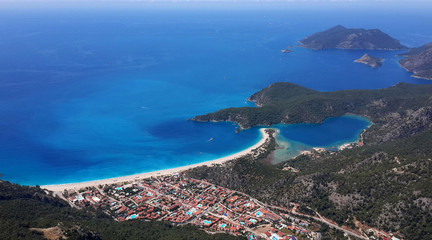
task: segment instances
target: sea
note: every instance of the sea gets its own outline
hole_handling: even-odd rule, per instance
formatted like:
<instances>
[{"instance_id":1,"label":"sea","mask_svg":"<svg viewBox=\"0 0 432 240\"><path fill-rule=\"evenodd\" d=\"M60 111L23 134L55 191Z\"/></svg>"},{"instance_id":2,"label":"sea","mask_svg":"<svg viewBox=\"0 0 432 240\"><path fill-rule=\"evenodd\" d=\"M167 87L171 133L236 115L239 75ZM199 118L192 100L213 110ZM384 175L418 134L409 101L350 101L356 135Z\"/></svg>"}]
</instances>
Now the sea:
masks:
<instances>
[{"instance_id":1,"label":"sea","mask_svg":"<svg viewBox=\"0 0 432 240\"><path fill-rule=\"evenodd\" d=\"M400 82L427 84L432 82L414 78L397 64L399 51L343 50L325 50L319 51L296 47L289 54L280 52L306 36L339 24L352 28L379 28L411 48L432 42L432 18L430 7L394 4L390 7L381 2L378 6L329 3L314 3L218 2L214 3L172 2L82 3L77 1L64 3L1 3L0 8L0 170L2 179L21 184L38 185L80 182L153 171L192 164L226 156L242 150L258 142L261 137L258 126L236 133L236 124L228 122L206 123L190 121L194 116L229 107L255 106L246 100L250 95L275 82L290 82L321 91L331 91L345 89L375 89L388 87ZM328 119L321 124L272 125L280 130L278 141L283 150L278 152L278 159L288 159L302 150L314 147L332 147L357 140L361 131L372 124L368 119L355 116L343 116ZM367 53L384 59L383 67L376 69L352 61Z\"/></svg>"}]
</instances>

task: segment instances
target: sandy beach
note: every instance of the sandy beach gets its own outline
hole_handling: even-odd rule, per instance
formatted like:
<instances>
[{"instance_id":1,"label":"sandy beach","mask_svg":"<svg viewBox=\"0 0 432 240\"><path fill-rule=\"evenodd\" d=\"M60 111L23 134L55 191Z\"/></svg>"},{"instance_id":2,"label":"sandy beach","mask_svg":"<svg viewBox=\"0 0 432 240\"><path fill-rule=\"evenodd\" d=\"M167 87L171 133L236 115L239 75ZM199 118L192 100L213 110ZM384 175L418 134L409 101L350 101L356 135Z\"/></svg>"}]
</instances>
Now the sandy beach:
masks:
<instances>
[{"instance_id":1,"label":"sandy beach","mask_svg":"<svg viewBox=\"0 0 432 240\"><path fill-rule=\"evenodd\" d=\"M221 164L234 159L250 154L254 150L258 148L266 142L270 138L269 134L265 132L265 128L260 129L262 137L260 141L252 146L240 152L224 157L200 163L179 167L156 171L138 174L105 179L83 182L65 184L49 185L45 185L40 187L46 189L53 191L62 191L66 189L73 189L78 190L85 187L94 186L124 182L128 182L136 180L159 176L168 175L181 172L189 169L201 166L210 166L216 164Z\"/></svg>"}]
</instances>

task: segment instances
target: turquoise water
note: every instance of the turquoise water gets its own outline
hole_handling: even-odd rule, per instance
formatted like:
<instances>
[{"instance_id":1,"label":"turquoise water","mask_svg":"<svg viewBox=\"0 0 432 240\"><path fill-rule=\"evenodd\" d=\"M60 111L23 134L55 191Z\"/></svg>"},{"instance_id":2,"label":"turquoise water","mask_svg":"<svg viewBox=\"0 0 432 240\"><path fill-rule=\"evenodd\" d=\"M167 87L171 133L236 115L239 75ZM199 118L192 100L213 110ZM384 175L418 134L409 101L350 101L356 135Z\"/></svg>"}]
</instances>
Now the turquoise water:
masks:
<instances>
[{"instance_id":1,"label":"turquoise water","mask_svg":"<svg viewBox=\"0 0 432 240\"><path fill-rule=\"evenodd\" d=\"M310 34L338 24L354 27L380 28L410 46L417 46L432 40L432 23L429 11L415 12L399 11L359 13L355 10L337 9L322 11L273 7L251 7L246 11L239 8L228 9L157 7L126 7L120 8L26 8L0 9L0 103L0 171L3 179L23 184L38 185L85 181L152 171L196 163L232 154L259 142L260 134L257 127L235 134L236 126L231 123L199 123L186 120L197 115L228 107L252 106L244 100L250 95L276 81L288 81L322 91L357 88L372 89L390 86L401 81L425 85L430 82L413 78L397 65L397 52L375 51L347 51L339 50L315 51L296 47L291 54L282 54L280 50ZM341 129L346 135L334 139L321 128L307 125L281 127L281 143L324 146L355 139L364 124L350 125L350 118L339 118ZM352 61L366 53L386 58L382 68L374 69ZM313 138L302 137L307 130L314 131ZM365 21L358 22L360 16Z\"/></svg>"},{"instance_id":2,"label":"turquoise water","mask_svg":"<svg viewBox=\"0 0 432 240\"><path fill-rule=\"evenodd\" d=\"M322 124L292 124L294 125L282 124L274 125L280 132L276 138L279 144L280 148L274 152L274 163L282 162L294 156L298 155L302 151L307 150L311 150L312 147L319 147L329 149L336 149L341 145L352 142L357 142L360 134L362 130L368 128L372 123L367 119L362 117L350 115L326 119Z\"/></svg>"}]
</instances>

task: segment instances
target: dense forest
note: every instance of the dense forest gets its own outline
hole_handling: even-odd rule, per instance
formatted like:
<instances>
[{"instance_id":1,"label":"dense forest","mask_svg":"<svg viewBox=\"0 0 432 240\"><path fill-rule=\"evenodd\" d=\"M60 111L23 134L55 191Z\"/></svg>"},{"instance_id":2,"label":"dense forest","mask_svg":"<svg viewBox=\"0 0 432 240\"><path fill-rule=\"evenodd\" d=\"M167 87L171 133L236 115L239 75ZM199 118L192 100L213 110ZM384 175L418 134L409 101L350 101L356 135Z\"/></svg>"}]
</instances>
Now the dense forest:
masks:
<instances>
[{"instance_id":1,"label":"dense forest","mask_svg":"<svg viewBox=\"0 0 432 240\"><path fill-rule=\"evenodd\" d=\"M111 217L100 211L91 209L78 210L70 207L66 202L55 197L38 187L32 187L22 186L4 181L0 181L0 239L5 240L9 239L13 240L18 239L45 239L42 233L34 229L39 229L57 228L57 236L61 238L90 240L109 239L115 240L126 239L194 239L198 240L205 239L211 240L240 239L245 239L225 234L217 234L211 235L191 225L181 226L174 226L166 222L151 222L136 220L124 222L116 222Z\"/></svg>"}]
</instances>

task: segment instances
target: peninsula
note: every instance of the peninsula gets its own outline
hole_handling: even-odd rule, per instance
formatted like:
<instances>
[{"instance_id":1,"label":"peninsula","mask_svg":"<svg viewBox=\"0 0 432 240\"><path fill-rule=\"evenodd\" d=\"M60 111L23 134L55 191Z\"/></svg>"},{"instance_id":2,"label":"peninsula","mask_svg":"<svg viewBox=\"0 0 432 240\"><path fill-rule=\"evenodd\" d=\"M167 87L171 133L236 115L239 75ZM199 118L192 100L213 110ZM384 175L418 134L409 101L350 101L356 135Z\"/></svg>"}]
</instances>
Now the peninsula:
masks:
<instances>
[{"instance_id":1,"label":"peninsula","mask_svg":"<svg viewBox=\"0 0 432 240\"><path fill-rule=\"evenodd\" d=\"M238 123L242 129L260 125L271 125L281 123L321 123L327 118L341 116L347 114L355 114L369 118L375 124L365 132L365 144L375 144L414 135L423 130L432 126L432 118L430 114L432 110L430 95L432 91L432 85L416 85L404 83L399 83L389 88L373 90L344 90L329 92L321 92L303 87L293 83L279 82L271 85L250 96L248 100L260 107L249 107L229 108L203 115L197 116L192 120L199 121L229 121Z\"/></svg>"},{"instance_id":2,"label":"peninsula","mask_svg":"<svg viewBox=\"0 0 432 240\"><path fill-rule=\"evenodd\" d=\"M353 61L357 63L362 63L371 67L372 68L378 68L382 66L382 62L383 58L379 58L372 56L368 54L365 54L360 58Z\"/></svg>"},{"instance_id":3,"label":"peninsula","mask_svg":"<svg viewBox=\"0 0 432 240\"><path fill-rule=\"evenodd\" d=\"M326 49L359 49L382 50L394 50L407 49L407 47L403 45L397 40L378 29L352 29L339 25L336 26L321 32L319 32L305 38L299 42L303 47L317 50Z\"/></svg>"},{"instance_id":4,"label":"peninsula","mask_svg":"<svg viewBox=\"0 0 432 240\"><path fill-rule=\"evenodd\" d=\"M399 61L400 65L409 72L413 73L412 77L425 79L432 80L432 43L430 43L420 47L411 49L406 53L399 55L406 57Z\"/></svg>"}]
</instances>

